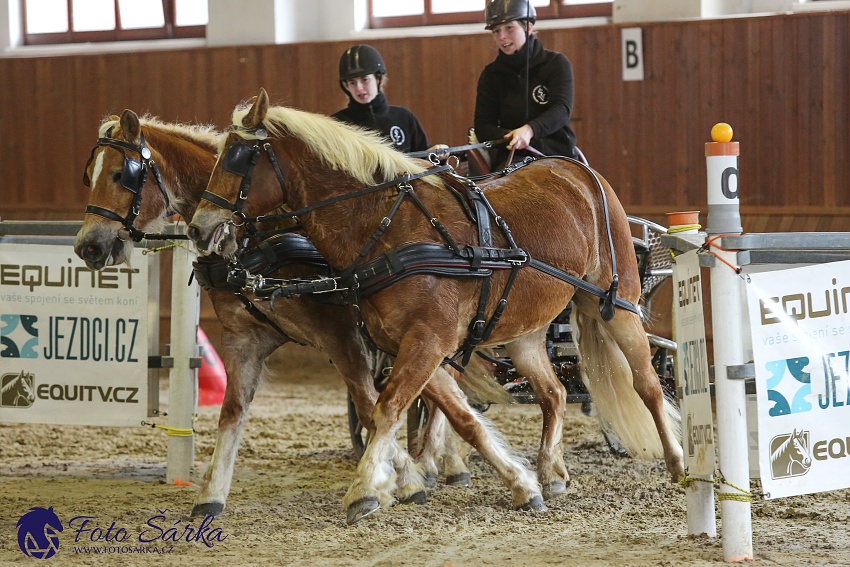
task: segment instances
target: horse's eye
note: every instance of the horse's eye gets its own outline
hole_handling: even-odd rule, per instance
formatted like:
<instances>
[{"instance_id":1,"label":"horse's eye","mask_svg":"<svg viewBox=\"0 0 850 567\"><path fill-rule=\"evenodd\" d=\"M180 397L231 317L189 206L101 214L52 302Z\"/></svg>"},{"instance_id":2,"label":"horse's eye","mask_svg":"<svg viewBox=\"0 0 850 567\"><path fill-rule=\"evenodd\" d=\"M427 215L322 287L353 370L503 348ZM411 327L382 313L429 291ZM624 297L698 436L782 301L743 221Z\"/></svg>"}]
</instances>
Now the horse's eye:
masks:
<instances>
[{"instance_id":1,"label":"horse's eye","mask_svg":"<svg viewBox=\"0 0 850 567\"><path fill-rule=\"evenodd\" d=\"M112 177L114 183L116 183L120 182L122 174L121 170L117 172L115 172Z\"/></svg>"}]
</instances>

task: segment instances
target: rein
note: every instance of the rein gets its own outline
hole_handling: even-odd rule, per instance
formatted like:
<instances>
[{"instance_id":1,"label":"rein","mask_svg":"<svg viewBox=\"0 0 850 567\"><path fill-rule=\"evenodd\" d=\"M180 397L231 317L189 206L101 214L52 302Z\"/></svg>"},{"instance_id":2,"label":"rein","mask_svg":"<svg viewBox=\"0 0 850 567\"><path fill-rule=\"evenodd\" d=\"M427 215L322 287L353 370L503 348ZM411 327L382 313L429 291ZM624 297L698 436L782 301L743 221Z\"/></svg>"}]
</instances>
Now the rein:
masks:
<instances>
[{"instance_id":1,"label":"rein","mask_svg":"<svg viewBox=\"0 0 850 567\"><path fill-rule=\"evenodd\" d=\"M162 182L159 170L146 143L144 135L140 132L140 144L136 145L110 137L115 126L108 128L105 137L98 138L84 169L83 183L88 187L92 186L87 171L94 158L95 151L100 147L111 147L121 152L124 158L123 166L121 174L121 184L123 188L131 192L134 196L128 213L123 217L114 211L94 205L88 205L84 211L88 214L92 214L121 223L131 239L136 242L146 239L166 240L189 239L187 235L145 233L135 228L134 222L140 211L142 199L142 191L146 183L149 169L152 173L166 204L166 212L171 210L170 200ZM139 154L139 161L133 160L127 157L125 149Z\"/></svg>"},{"instance_id":2,"label":"rein","mask_svg":"<svg viewBox=\"0 0 850 567\"><path fill-rule=\"evenodd\" d=\"M461 153L470 150L487 148L491 148L497 145L503 144L507 142L506 140L493 140L491 141L445 148L439 151L431 150L426 150L406 153L407 157L418 158L427 158L433 155L452 154Z\"/></svg>"}]
</instances>

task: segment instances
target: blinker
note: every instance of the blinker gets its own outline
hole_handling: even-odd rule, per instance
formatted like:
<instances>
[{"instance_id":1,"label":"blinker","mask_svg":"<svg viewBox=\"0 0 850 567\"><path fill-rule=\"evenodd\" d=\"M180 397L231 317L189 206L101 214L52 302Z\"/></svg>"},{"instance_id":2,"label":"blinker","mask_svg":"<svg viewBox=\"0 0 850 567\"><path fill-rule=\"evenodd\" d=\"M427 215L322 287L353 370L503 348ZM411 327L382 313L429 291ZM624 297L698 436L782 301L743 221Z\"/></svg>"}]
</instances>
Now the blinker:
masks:
<instances>
[{"instance_id":1,"label":"blinker","mask_svg":"<svg viewBox=\"0 0 850 567\"><path fill-rule=\"evenodd\" d=\"M252 166L255 164L259 154L258 148L244 143L235 143L228 147L222 162L222 168L226 171L242 177L247 177L250 172Z\"/></svg>"},{"instance_id":2,"label":"blinker","mask_svg":"<svg viewBox=\"0 0 850 567\"><path fill-rule=\"evenodd\" d=\"M121 177L121 186L135 194L139 193L144 185L145 181L145 169L140 161L132 160L125 155Z\"/></svg>"}]
</instances>

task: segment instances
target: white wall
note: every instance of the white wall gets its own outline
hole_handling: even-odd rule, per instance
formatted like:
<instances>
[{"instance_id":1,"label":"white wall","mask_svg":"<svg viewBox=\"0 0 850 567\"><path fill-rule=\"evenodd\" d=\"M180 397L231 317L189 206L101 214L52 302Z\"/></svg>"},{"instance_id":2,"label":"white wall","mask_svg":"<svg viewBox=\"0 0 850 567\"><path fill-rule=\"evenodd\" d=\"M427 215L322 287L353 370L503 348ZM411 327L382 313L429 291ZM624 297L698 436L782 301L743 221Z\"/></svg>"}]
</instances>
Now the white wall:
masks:
<instances>
[{"instance_id":1,"label":"white wall","mask_svg":"<svg viewBox=\"0 0 850 567\"><path fill-rule=\"evenodd\" d=\"M481 33L481 25L435 26L389 30L367 30L368 0L209 0L209 20L206 39L115 42L50 46L22 46L21 12L23 0L0 0L0 56L27 56L114 51L131 51L221 45L289 43L335 40L363 40L372 37L404 37L424 35L447 35L461 33ZM815 1L803 0L615 0L612 20L616 23L684 19L693 19L821 9L850 10L850 0ZM601 25L609 23L607 18L589 18L582 20L541 21L537 27L544 28Z\"/></svg>"},{"instance_id":2,"label":"white wall","mask_svg":"<svg viewBox=\"0 0 850 567\"><path fill-rule=\"evenodd\" d=\"M612 21L616 23L655 21L686 19L715 18L758 13L778 13L790 11L793 5L807 2L809 0L614 0Z\"/></svg>"}]
</instances>

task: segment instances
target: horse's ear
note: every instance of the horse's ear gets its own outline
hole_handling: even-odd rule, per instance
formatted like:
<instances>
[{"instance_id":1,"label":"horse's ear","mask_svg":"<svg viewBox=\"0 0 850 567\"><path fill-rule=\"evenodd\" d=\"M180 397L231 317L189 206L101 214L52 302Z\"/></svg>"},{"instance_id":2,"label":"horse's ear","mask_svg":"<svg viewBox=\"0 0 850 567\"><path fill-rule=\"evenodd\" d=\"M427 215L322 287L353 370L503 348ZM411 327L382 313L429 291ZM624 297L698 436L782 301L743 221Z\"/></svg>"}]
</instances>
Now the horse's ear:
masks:
<instances>
[{"instance_id":1,"label":"horse's ear","mask_svg":"<svg viewBox=\"0 0 850 567\"><path fill-rule=\"evenodd\" d=\"M245 128L256 128L265 119L269 105L269 100L268 95L264 88L261 87L259 93L255 98L249 111L242 120L242 123Z\"/></svg>"},{"instance_id":2,"label":"horse's ear","mask_svg":"<svg viewBox=\"0 0 850 567\"><path fill-rule=\"evenodd\" d=\"M123 136L127 142L136 144L139 143L141 130L138 116L131 110L127 109L122 114L120 120L120 124Z\"/></svg>"}]
</instances>

